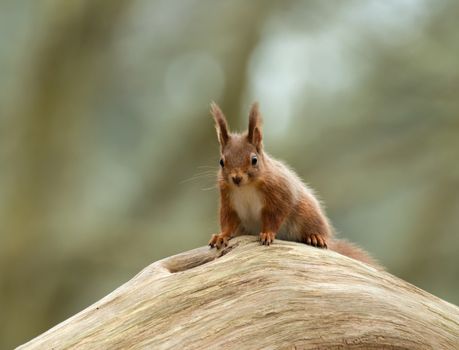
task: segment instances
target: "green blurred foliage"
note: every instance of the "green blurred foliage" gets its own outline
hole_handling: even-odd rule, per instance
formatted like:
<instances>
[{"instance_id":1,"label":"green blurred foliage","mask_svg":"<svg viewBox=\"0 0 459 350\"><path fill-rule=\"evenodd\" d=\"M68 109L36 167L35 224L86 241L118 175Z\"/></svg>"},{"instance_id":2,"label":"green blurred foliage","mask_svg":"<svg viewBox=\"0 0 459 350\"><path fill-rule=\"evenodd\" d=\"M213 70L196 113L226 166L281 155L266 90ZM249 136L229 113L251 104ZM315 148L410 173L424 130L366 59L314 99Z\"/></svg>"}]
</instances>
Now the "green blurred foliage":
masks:
<instances>
[{"instance_id":1,"label":"green blurred foliage","mask_svg":"<svg viewBox=\"0 0 459 350\"><path fill-rule=\"evenodd\" d=\"M210 234L218 231L215 180L219 152L208 108L211 99L219 102L234 129L244 129L249 102L259 99L265 120L265 142L268 152L290 164L320 195L338 232L372 252L389 271L450 302L459 303L459 113L459 23L459 3L455 1L241 1L9 1L0 3L0 349L19 345L97 300L157 259L205 244Z\"/></svg>"}]
</instances>

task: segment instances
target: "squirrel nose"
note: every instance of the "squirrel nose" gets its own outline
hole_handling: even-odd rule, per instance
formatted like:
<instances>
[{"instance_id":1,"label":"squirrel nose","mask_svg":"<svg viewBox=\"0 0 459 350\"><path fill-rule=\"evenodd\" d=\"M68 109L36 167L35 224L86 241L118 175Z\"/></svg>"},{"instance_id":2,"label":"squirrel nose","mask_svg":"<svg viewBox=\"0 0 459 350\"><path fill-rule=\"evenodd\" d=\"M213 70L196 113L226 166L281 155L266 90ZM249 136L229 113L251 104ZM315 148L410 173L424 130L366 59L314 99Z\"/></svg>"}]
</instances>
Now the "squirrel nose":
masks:
<instances>
[{"instance_id":1,"label":"squirrel nose","mask_svg":"<svg viewBox=\"0 0 459 350\"><path fill-rule=\"evenodd\" d=\"M240 176L233 176L232 178L233 182L237 185L239 185L242 180L242 177Z\"/></svg>"}]
</instances>

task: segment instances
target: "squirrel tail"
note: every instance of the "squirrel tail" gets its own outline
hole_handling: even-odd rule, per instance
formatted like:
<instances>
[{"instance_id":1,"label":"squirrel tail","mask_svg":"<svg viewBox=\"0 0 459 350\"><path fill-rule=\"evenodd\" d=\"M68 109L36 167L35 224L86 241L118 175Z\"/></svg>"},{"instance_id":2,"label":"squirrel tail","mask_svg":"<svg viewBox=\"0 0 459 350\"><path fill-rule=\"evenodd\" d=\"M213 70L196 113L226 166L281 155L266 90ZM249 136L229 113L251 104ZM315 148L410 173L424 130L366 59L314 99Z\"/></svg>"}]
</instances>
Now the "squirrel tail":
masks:
<instances>
[{"instance_id":1,"label":"squirrel tail","mask_svg":"<svg viewBox=\"0 0 459 350\"><path fill-rule=\"evenodd\" d=\"M328 248L338 253L354 259L365 263L369 265L374 267L379 270L385 270L379 263L360 247L354 244L342 239L333 239L328 242Z\"/></svg>"}]
</instances>

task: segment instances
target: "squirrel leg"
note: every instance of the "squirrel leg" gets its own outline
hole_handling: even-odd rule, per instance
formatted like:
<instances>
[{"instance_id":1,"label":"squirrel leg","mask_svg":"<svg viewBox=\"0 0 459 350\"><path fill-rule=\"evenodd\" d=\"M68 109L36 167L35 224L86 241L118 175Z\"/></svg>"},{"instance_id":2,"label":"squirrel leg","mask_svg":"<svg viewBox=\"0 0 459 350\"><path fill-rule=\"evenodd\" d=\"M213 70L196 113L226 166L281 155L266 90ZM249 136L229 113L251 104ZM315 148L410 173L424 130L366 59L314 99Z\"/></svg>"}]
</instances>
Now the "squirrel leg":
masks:
<instances>
[{"instance_id":1,"label":"squirrel leg","mask_svg":"<svg viewBox=\"0 0 459 350\"><path fill-rule=\"evenodd\" d=\"M308 245L314 246L319 248L323 248L325 249L327 248L327 244L324 235L320 234L316 234L312 233L314 234L307 234L305 238L305 243Z\"/></svg>"},{"instance_id":2,"label":"squirrel leg","mask_svg":"<svg viewBox=\"0 0 459 350\"><path fill-rule=\"evenodd\" d=\"M231 234L225 233L223 232L219 234L213 234L208 244L211 248L217 247L215 248L219 249L228 245L228 241L231 237Z\"/></svg>"},{"instance_id":3,"label":"squirrel leg","mask_svg":"<svg viewBox=\"0 0 459 350\"><path fill-rule=\"evenodd\" d=\"M259 236L261 244L268 246L273 243L275 238L276 232L278 232L281 226L281 225L285 218L286 214L284 211L274 209L269 207L265 207L262 212L262 231Z\"/></svg>"},{"instance_id":4,"label":"squirrel leg","mask_svg":"<svg viewBox=\"0 0 459 350\"><path fill-rule=\"evenodd\" d=\"M298 241L315 247L327 249L328 241L332 235L331 229L327 221L327 219L320 209L320 208L310 197L305 197L299 201L294 209L295 214L290 229L295 234Z\"/></svg>"},{"instance_id":5,"label":"squirrel leg","mask_svg":"<svg viewBox=\"0 0 459 350\"><path fill-rule=\"evenodd\" d=\"M259 238L261 242L262 245L268 245L272 244L275 238L275 233L273 232L261 232L259 236Z\"/></svg>"},{"instance_id":6,"label":"squirrel leg","mask_svg":"<svg viewBox=\"0 0 459 350\"><path fill-rule=\"evenodd\" d=\"M228 241L232 235L237 229L240 223L239 218L234 210L232 210L229 204L228 200L228 196L221 196L220 217L220 221L221 233L212 235L212 236L208 244L211 248L215 247L219 249L228 245Z\"/></svg>"}]
</instances>

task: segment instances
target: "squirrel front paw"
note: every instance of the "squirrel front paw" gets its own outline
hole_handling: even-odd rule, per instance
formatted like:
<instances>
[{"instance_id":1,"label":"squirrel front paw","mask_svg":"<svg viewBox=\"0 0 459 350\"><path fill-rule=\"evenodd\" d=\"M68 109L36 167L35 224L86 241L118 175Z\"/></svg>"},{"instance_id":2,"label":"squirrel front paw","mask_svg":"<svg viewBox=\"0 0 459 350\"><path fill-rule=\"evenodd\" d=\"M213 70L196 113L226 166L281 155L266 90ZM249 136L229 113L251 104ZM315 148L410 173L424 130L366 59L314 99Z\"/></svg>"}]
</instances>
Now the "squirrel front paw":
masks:
<instances>
[{"instance_id":1,"label":"squirrel front paw","mask_svg":"<svg viewBox=\"0 0 459 350\"><path fill-rule=\"evenodd\" d=\"M306 237L306 243L307 245L311 245L319 248L323 248L325 249L327 248L327 244L323 236L321 235L315 234L311 234Z\"/></svg>"},{"instance_id":2,"label":"squirrel front paw","mask_svg":"<svg viewBox=\"0 0 459 350\"><path fill-rule=\"evenodd\" d=\"M271 232L261 232L259 236L259 238L261 242L262 245L266 245L268 246L273 243L275 237L275 233Z\"/></svg>"},{"instance_id":3,"label":"squirrel front paw","mask_svg":"<svg viewBox=\"0 0 459 350\"><path fill-rule=\"evenodd\" d=\"M228 244L229 237L227 236L222 233L218 234L213 234L208 244L211 248L217 247L215 248L219 249L222 247L226 247Z\"/></svg>"}]
</instances>

